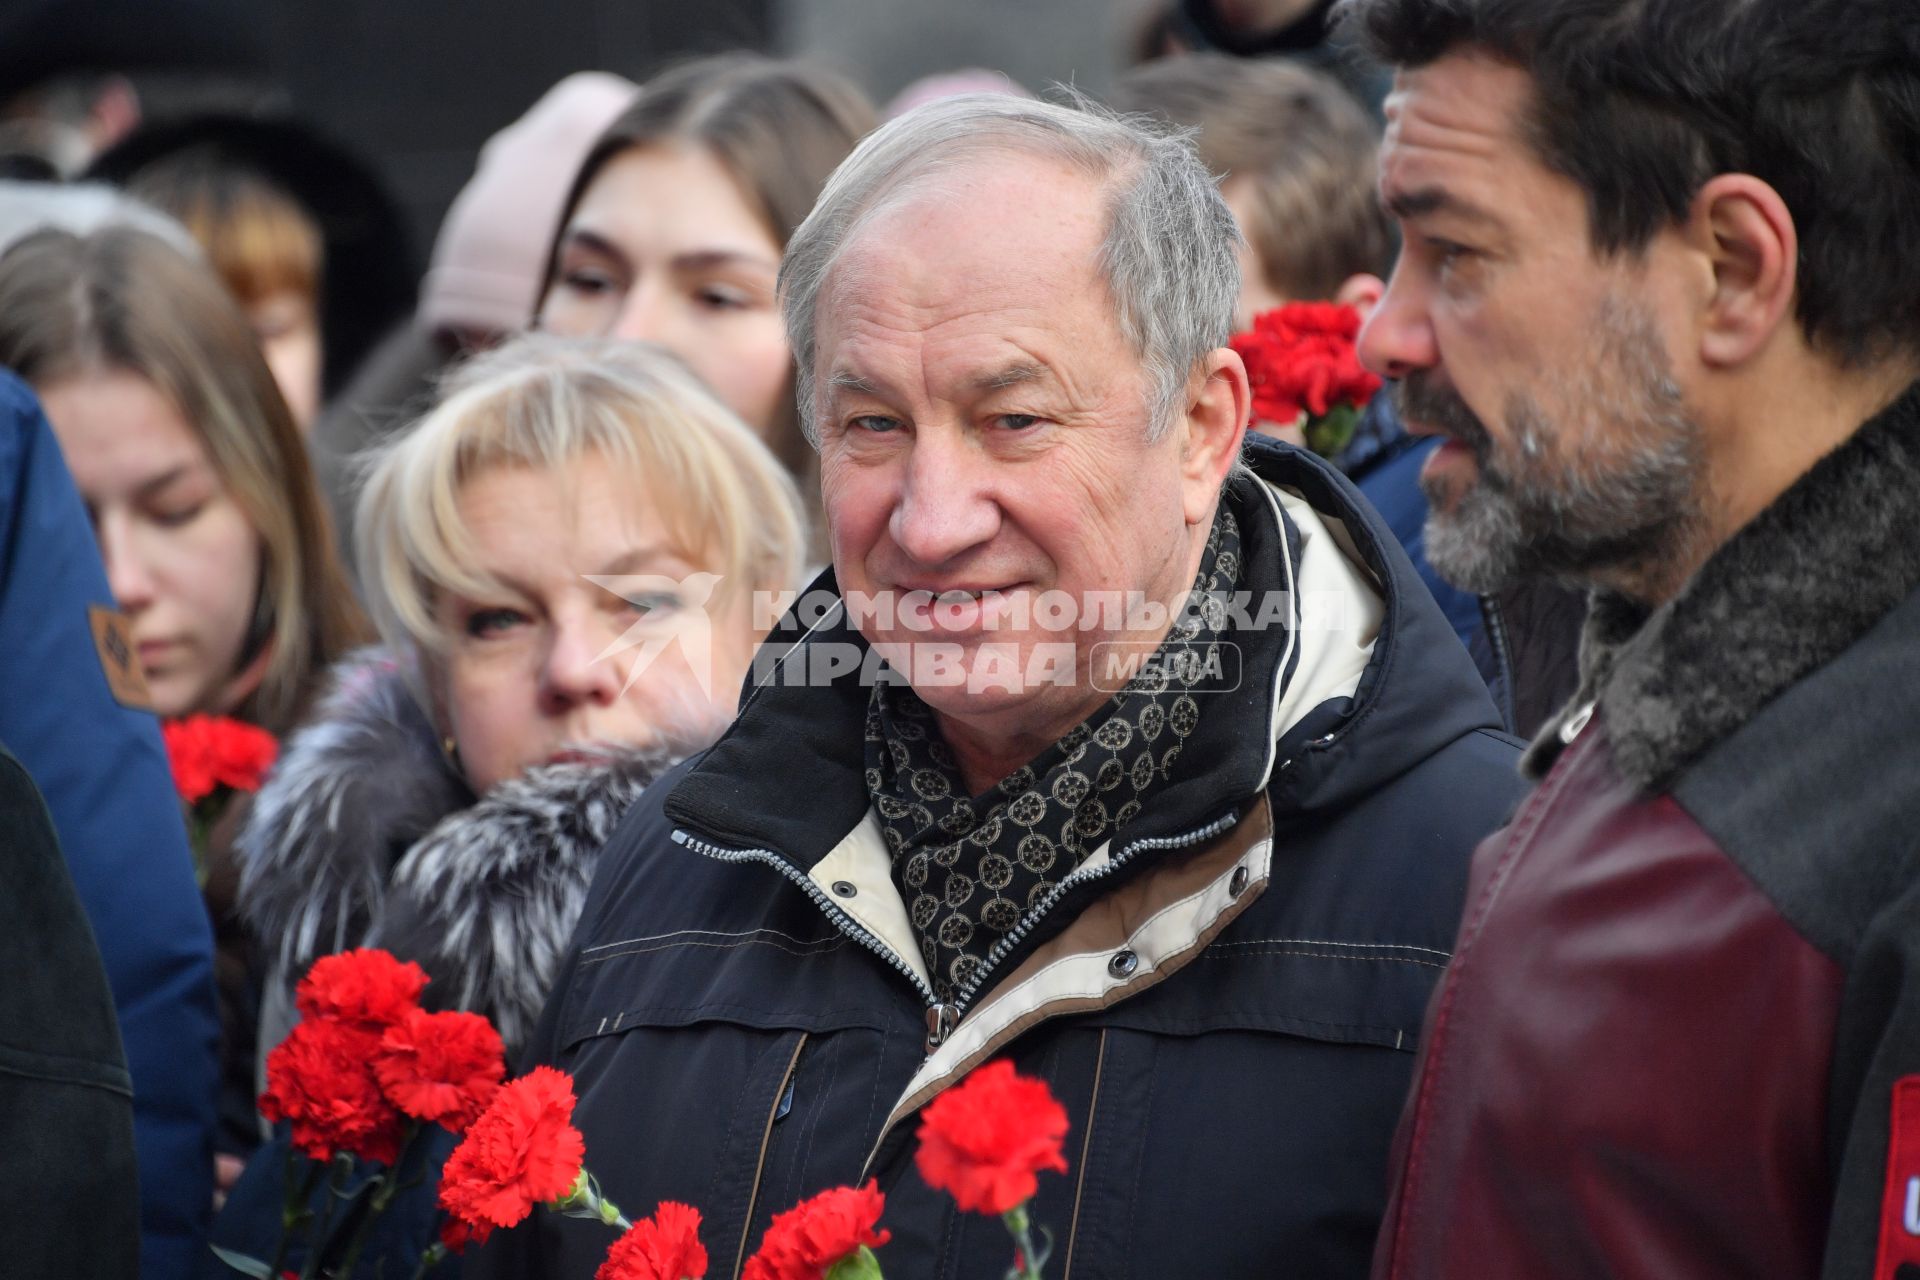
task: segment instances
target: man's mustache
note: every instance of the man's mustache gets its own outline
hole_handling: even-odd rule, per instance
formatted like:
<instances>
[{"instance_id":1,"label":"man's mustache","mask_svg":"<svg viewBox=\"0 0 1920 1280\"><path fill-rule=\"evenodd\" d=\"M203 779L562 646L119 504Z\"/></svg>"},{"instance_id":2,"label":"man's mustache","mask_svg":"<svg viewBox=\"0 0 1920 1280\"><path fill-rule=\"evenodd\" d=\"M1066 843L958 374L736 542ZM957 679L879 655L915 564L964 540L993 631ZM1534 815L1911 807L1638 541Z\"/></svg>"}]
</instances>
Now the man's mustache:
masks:
<instances>
[{"instance_id":1,"label":"man's mustache","mask_svg":"<svg viewBox=\"0 0 1920 1280\"><path fill-rule=\"evenodd\" d=\"M1491 434L1483 423L1453 390L1434 381L1432 372L1421 370L1409 374L1394 386L1394 405L1403 422L1416 423L1429 430L1436 430L1468 446L1482 463L1488 460L1492 444Z\"/></svg>"}]
</instances>

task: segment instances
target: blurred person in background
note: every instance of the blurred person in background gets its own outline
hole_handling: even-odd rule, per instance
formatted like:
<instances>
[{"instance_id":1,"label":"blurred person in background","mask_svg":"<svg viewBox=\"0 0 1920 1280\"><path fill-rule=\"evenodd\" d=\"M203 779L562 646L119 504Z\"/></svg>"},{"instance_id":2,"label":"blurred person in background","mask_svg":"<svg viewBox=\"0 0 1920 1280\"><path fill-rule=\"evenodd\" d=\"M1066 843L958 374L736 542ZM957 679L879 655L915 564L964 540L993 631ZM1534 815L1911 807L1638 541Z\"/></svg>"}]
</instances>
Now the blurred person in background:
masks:
<instances>
[{"instance_id":1,"label":"blurred person in background","mask_svg":"<svg viewBox=\"0 0 1920 1280\"><path fill-rule=\"evenodd\" d=\"M232 717L281 736L297 721L325 667L362 636L362 620L341 570L299 435L241 312L208 269L147 232L110 227L82 238L60 230L32 234L0 258L0 361L29 382L40 397L92 520L112 591L129 623L127 640L155 712L166 720L201 713ZM254 1031L260 977L233 909L238 876L229 845L247 806L237 803L210 832L200 879L216 932L224 1052L219 1147L229 1177L260 1138L254 1115Z\"/></svg>"},{"instance_id":2,"label":"blurred person in background","mask_svg":"<svg viewBox=\"0 0 1920 1280\"><path fill-rule=\"evenodd\" d=\"M320 400L322 360L318 293L325 263L320 229L302 206L274 181L251 169L226 163L205 152L190 152L156 162L129 183L129 194L172 215L191 233L217 274L242 307L288 407L303 432L310 426Z\"/></svg>"},{"instance_id":3,"label":"blurred person in background","mask_svg":"<svg viewBox=\"0 0 1920 1280\"><path fill-rule=\"evenodd\" d=\"M713 741L730 720L764 620L753 595L785 589L796 579L805 542L802 508L791 478L754 434L672 355L646 344L567 341L531 334L475 358L455 373L438 407L379 454L362 495L357 530L362 574L384 645L343 662L314 720L291 740L244 833L243 905L254 931L277 946L263 1048L291 1027L291 986L316 957L366 943L421 963L429 971L428 1005L475 1010L492 1019L514 1053L530 1031L578 915L605 836L648 782L672 761ZM268 1257L278 1228L284 1160L265 1150L214 1234L224 1243ZM386 1227L402 1275L433 1234L431 1186Z\"/></svg>"},{"instance_id":4,"label":"blurred person in background","mask_svg":"<svg viewBox=\"0 0 1920 1280\"><path fill-rule=\"evenodd\" d=\"M688 63L649 81L635 105L611 125L589 154L575 181L551 261L536 324L551 333L656 342L680 356L767 444L798 481L812 510L818 505L815 455L802 434L794 400L792 360L775 301L778 268L787 240L811 208L828 175L875 122L873 107L852 83L817 66L731 53Z\"/></svg>"},{"instance_id":5,"label":"blurred person in background","mask_svg":"<svg viewBox=\"0 0 1920 1280\"><path fill-rule=\"evenodd\" d=\"M115 607L84 505L32 390L10 373L0 372L0 652L6 653L7 693L0 700L0 742L23 765L44 799L72 884L62 889L47 869L30 788L7 780L9 807L0 817L0 841L8 850L6 907L19 913L0 923L0 939L30 948L7 963L8 992L0 1020L0 1056L29 1071L0 1073L0 1095L32 1100L32 1124L7 1123L9 1162L32 1193L0 1195L20 1217L0 1221L8 1275L135 1275L172 1280L199 1274L212 1189L219 1043L211 933L197 890L179 805L126 620ZM103 1030L72 935L62 941L62 900L77 894L111 995ZM114 1094L131 1095L131 1134L113 1132L120 1124ZM57 1006L34 1003L39 980L58 984ZM76 1158L88 1169L85 1193L65 1176Z\"/></svg>"},{"instance_id":6,"label":"blurred person in background","mask_svg":"<svg viewBox=\"0 0 1920 1280\"><path fill-rule=\"evenodd\" d=\"M360 474L354 459L431 406L432 392L443 371L461 355L485 349L526 327L545 286L548 261L573 178L590 148L610 122L633 102L638 86L621 77L598 71L568 75L482 148L476 170L441 222L415 314L380 343L318 420L308 442L320 484L333 511L344 554L352 566L351 527Z\"/></svg>"},{"instance_id":7,"label":"blurred person in background","mask_svg":"<svg viewBox=\"0 0 1920 1280\"><path fill-rule=\"evenodd\" d=\"M88 174L139 194L187 225L248 315L277 372L287 372L284 393L303 431L315 408L337 392L383 335L410 312L419 275L402 215L379 178L360 156L299 120L214 114L143 126L97 160ZM317 318L318 368L315 379L308 310Z\"/></svg>"},{"instance_id":8,"label":"blurred person in background","mask_svg":"<svg viewBox=\"0 0 1920 1280\"><path fill-rule=\"evenodd\" d=\"M1329 73L1378 120L1392 77L1360 48L1350 33L1332 21L1336 0L1170 0L1166 7L1143 22L1136 38L1135 56L1139 62L1206 51L1242 58L1283 58Z\"/></svg>"},{"instance_id":9,"label":"blurred person in background","mask_svg":"<svg viewBox=\"0 0 1920 1280\"><path fill-rule=\"evenodd\" d=\"M1376 192L1379 133L1358 103L1331 75L1298 61L1203 52L1147 64L1122 77L1113 94L1114 105L1194 129L1203 160L1221 179L1221 190L1244 236L1236 329L1251 329L1254 315L1291 302L1325 300L1355 307L1363 321L1383 295L1395 239ZM1441 440L1407 433L1388 393L1376 396L1361 417L1353 438L1332 460L1382 515L1487 680L1509 728L1526 735L1556 711L1577 684L1576 654L1585 596L1541 582L1484 598L1450 584L1428 562L1424 543L1429 504L1418 474ZM1299 430L1256 421L1254 428L1301 445Z\"/></svg>"}]
</instances>

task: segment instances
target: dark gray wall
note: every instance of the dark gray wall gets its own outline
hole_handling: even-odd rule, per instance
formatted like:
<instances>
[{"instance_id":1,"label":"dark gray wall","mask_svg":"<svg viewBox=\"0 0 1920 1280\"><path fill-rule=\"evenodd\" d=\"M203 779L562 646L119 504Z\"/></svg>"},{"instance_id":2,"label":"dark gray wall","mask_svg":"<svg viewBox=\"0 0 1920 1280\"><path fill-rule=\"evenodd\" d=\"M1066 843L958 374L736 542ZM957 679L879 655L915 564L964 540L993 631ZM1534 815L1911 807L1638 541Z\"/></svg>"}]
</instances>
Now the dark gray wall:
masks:
<instances>
[{"instance_id":1,"label":"dark gray wall","mask_svg":"<svg viewBox=\"0 0 1920 1280\"><path fill-rule=\"evenodd\" d=\"M479 146L569 72L591 69L611 70L637 79L682 56L731 48L767 48L770 39L769 0L276 0L270 39L276 70L290 107L373 160L408 214L422 264L442 214L473 168Z\"/></svg>"}]
</instances>

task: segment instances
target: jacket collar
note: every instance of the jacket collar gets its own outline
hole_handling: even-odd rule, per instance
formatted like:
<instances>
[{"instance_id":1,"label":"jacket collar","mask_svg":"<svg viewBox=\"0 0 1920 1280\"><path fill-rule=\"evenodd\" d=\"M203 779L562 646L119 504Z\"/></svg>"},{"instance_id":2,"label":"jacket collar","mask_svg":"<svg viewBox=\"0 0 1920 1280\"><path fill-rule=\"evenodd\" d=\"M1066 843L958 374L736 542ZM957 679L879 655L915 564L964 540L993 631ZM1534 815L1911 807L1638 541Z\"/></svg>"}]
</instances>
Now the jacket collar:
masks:
<instances>
[{"instance_id":1,"label":"jacket collar","mask_svg":"<svg viewBox=\"0 0 1920 1280\"><path fill-rule=\"evenodd\" d=\"M1605 719L1615 761L1626 777L1650 792L1666 792L1686 769L1785 690L1841 654L1920 585L1920 389L1919 384L1862 426L1852 438L1824 458L1712 556L1672 601L1654 611L1613 593L1595 593L1580 650L1581 684L1573 702L1541 730L1522 766L1531 776L1542 777L1595 710Z\"/></svg>"}]
</instances>

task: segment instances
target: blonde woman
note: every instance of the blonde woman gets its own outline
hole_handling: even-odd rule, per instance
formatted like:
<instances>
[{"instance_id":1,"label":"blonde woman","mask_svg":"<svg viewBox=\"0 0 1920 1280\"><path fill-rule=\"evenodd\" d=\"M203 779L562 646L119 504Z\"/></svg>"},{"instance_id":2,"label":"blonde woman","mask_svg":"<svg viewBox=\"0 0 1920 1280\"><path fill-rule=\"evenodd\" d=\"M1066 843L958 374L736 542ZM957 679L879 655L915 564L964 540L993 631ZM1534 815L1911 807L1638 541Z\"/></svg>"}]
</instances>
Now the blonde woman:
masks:
<instances>
[{"instance_id":1,"label":"blonde woman","mask_svg":"<svg viewBox=\"0 0 1920 1280\"><path fill-rule=\"evenodd\" d=\"M760 633L752 596L792 584L806 537L794 484L759 439L669 353L636 344L577 344L533 334L476 359L457 373L436 408L377 457L360 500L356 538L369 604L385 646L344 663L314 721L291 740L244 833L243 907L289 983L316 957L371 939L425 965L435 978L428 997L488 1014L512 1044L530 1029L580 906L599 844L626 805L669 760L710 743L731 718ZM266 1018L264 1048L287 1026Z\"/></svg>"}]
</instances>

